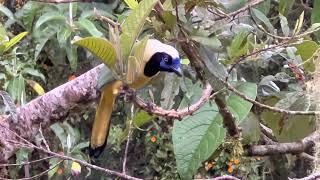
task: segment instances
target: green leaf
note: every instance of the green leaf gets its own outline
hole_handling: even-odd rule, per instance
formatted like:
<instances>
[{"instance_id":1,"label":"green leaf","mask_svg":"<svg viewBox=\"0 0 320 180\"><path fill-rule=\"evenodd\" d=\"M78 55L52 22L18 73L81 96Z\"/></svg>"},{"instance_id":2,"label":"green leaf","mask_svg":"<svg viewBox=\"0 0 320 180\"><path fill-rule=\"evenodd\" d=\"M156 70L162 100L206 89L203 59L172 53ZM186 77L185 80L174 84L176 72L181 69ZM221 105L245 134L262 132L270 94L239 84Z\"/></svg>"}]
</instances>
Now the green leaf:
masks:
<instances>
[{"instance_id":1,"label":"green leaf","mask_svg":"<svg viewBox=\"0 0 320 180\"><path fill-rule=\"evenodd\" d=\"M172 133L172 137L177 166L178 171L182 179L191 179L192 177L197 171L203 161L210 157L213 152L223 143L225 136L225 130L223 127L222 119L218 112L218 108L215 104L211 106L207 104L191 116L185 118L181 121L175 121Z\"/></svg>"},{"instance_id":2,"label":"green leaf","mask_svg":"<svg viewBox=\"0 0 320 180\"><path fill-rule=\"evenodd\" d=\"M300 33L301 29L303 25L304 19L304 11L300 14L299 18L296 23L295 26L294 30L293 31L294 36L295 35L299 33Z\"/></svg>"},{"instance_id":3,"label":"green leaf","mask_svg":"<svg viewBox=\"0 0 320 180\"><path fill-rule=\"evenodd\" d=\"M23 163L28 162L29 158L29 154L31 153L31 150L26 148L21 148L15 153L16 155L16 162L17 164L21 164ZM20 169L23 166L19 166Z\"/></svg>"},{"instance_id":4,"label":"green leaf","mask_svg":"<svg viewBox=\"0 0 320 180\"><path fill-rule=\"evenodd\" d=\"M12 80L8 81L8 86L7 88L8 92L12 98L13 101L16 101L17 99L17 89L15 87L17 79L15 78Z\"/></svg>"},{"instance_id":5,"label":"green leaf","mask_svg":"<svg viewBox=\"0 0 320 180\"><path fill-rule=\"evenodd\" d=\"M145 50L146 45L149 38L149 36L145 36L142 40L135 43L134 52L132 56L130 56L127 62L126 81L127 84L133 84L131 83L139 79L139 73L141 70L142 65L140 60L144 58Z\"/></svg>"},{"instance_id":6,"label":"green leaf","mask_svg":"<svg viewBox=\"0 0 320 180\"><path fill-rule=\"evenodd\" d=\"M83 18L96 18L96 13L95 11L90 9L90 10L83 11L81 14L80 19ZM113 14L109 13L113 11L111 9L108 11L99 11L99 15L108 17L109 18L113 20L116 20L116 18Z\"/></svg>"},{"instance_id":7,"label":"green leaf","mask_svg":"<svg viewBox=\"0 0 320 180\"><path fill-rule=\"evenodd\" d=\"M311 22L312 24L319 23L320 23L320 1L316 0L315 0L313 4L313 7L311 13ZM314 33L316 36L319 41L320 39L320 32L318 31Z\"/></svg>"},{"instance_id":8,"label":"green leaf","mask_svg":"<svg viewBox=\"0 0 320 180\"><path fill-rule=\"evenodd\" d=\"M86 30L88 32L93 36L98 37L103 37L103 34L98 30L94 24L94 23L89 20L85 18L82 18L80 19L76 22L74 23L76 24L82 29Z\"/></svg>"},{"instance_id":9,"label":"green leaf","mask_svg":"<svg viewBox=\"0 0 320 180\"><path fill-rule=\"evenodd\" d=\"M249 102L238 96L233 93L232 93L227 100L227 104L229 109L236 119L239 124L248 114L249 113L252 106L253 105ZM252 99L255 99L257 94L257 85L253 83L239 83L235 88L239 91L243 93L248 97Z\"/></svg>"},{"instance_id":10,"label":"green leaf","mask_svg":"<svg viewBox=\"0 0 320 180\"><path fill-rule=\"evenodd\" d=\"M320 27L320 23L315 23L311 25L312 26L308 28L304 33L306 33L312 31L317 31L315 30L319 31Z\"/></svg>"},{"instance_id":11,"label":"green leaf","mask_svg":"<svg viewBox=\"0 0 320 180\"><path fill-rule=\"evenodd\" d=\"M279 10L280 14L281 14L287 17L288 13L292 8L293 4L294 4L295 0L280 0L279 5Z\"/></svg>"},{"instance_id":12,"label":"green leaf","mask_svg":"<svg viewBox=\"0 0 320 180\"><path fill-rule=\"evenodd\" d=\"M141 127L145 124L151 121L152 120L152 116L148 113L144 111L140 111L136 113L133 119L133 122L136 127Z\"/></svg>"},{"instance_id":13,"label":"green leaf","mask_svg":"<svg viewBox=\"0 0 320 180\"><path fill-rule=\"evenodd\" d=\"M26 99L25 88L25 81L22 75L20 74L19 76L14 78L13 80L9 81L8 87L8 91L13 100L22 105L24 104Z\"/></svg>"},{"instance_id":14,"label":"green leaf","mask_svg":"<svg viewBox=\"0 0 320 180\"><path fill-rule=\"evenodd\" d=\"M138 5L138 1L134 0L124 0L126 4L127 4L130 9L135 9Z\"/></svg>"},{"instance_id":15,"label":"green leaf","mask_svg":"<svg viewBox=\"0 0 320 180\"><path fill-rule=\"evenodd\" d=\"M26 29L30 32L32 31L32 28L34 24L35 17L41 13L40 11L44 8L42 7L45 6L45 3L41 3L33 1L28 1L26 4L25 3L21 9L17 9L17 11L15 14L17 19L21 20Z\"/></svg>"},{"instance_id":16,"label":"green leaf","mask_svg":"<svg viewBox=\"0 0 320 180\"><path fill-rule=\"evenodd\" d=\"M281 14L279 14L280 19L280 23L282 31L284 36L289 36L290 31L290 27L289 29L287 18Z\"/></svg>"},{"instance_id":17,"label":"green leaf","mask_svg":"<svg viewBox=\"0 0 320 180\"><path fill-rule=\"evenodd\" d=\"M230 46L228 47L227 48L227 52L229 57L231 61L231 62L228 63L232 63L234 59L243 55L246 54L249 46L248 47L248 42L247 37L248 33L244 31L241 31L236 35L232 41Z\"/></svg>"},{"instance_id":18,"label":"green leaf","mask_svg":"<svg viewBox=\"0 0 320 180\"><path fill-rule=\"evenodd\" d=\"M74 146L71 152L75 152L73 151L77 152L82 150L83 149L88 147L90 143L88 142L90 141L85 141L87 142L83 142L78 144Z\"/></svg>"},{"instance_id":19,"label":"green leaf","mask_svg":"<svg viewBox=\"0 0 320 180\"><path fill-rule=\"evenodd\" d=\"M240 125L241 128L242 142L245 146L246 145L252 144L258 142L260 139L261 130L260 129L259 119L257 118L255 114L251 113L249 113L249 114L245 119Z\"/></svg>"},{"instance_id":20,"label":"green leaf","mask_svg":"<svg viewBox=\"0 0 320 180\"><path fill-rule=\"evenodd\" d=\"M263 14L267 15L269 13L270 9L271 0L263 0L265 1L256 6L256 10L257 9L263 13Z\"/></svg>"},{"instance_id":21,"label":"green leaf","mask_svg":"<svg viewBox=\"0 0 320 180\"><path fill-rule=\"evenodd\" d=\"M160 102L162 107L166 109L171 109L175 102L174 99L179 92L180 81L179 77L174 74L169 74L169 73L165 75L164 82L166 82L164 85L164 87L161 93L161 98L162 100Z\"/></svg>"},{"instance_id":22,"label":"green leaf","mask_svg":"<svg viewBox=\"0 0 320 180\"><path fill-rule=\"evenodd\" d=\"M174 9L172 4L172 0L167 0L163 3L163 7L164 11L169 11L170 12Z\"/></svg>"},{"instance_id":23,"label":"green leaf","mask_svg":"<svg viewBox=\"0 0 320 180\"><path fill-rule=\"evenodd\" d=\"M100 59L110 68L112 68L114 65L116 61L116 51L112 44L107 39L95 37L86 37L88 38L83 38L79 40L74 41L73 44L75 44L84 48L88 50L94 55L98 57Z\"/></svg>"},{"instance_id":24,"label":"green leaf","mask_svg":"<svg viewBox=\"0 0 320 180\"><path fill-rule=\"evenodd\" d=\"M257 18L258 19L268 28L269 32L273 33L274 32L274 28L273 26L267 17L260 11L258 9L252 8L251 10L254 16L253 17L253 18Z\"/></svg>"},{"instance_id":25,"label":"green leaf","mask_svg":"<svg viewBox=\"0 0 320 180\"><path fill-rule=\"evenodd\" d=\"M39 27L45 23L50 23L48 22L53 21L55 20L63 22L67 22L67 21L66 17L61 14L57 12L48 12L44 14L38 19L38 20L35 25L35 29L41 28Z\"/></svg>"},{"instance_id":26,"label":"green leaf","mask_svg":"<svg viewBox=\"0 0 320 180\"><path fill-rule=\"evenodd\" d=\"M48 178L51 179L52 179L58 170L59 169L59 165L55 165L60 161L62 161L58 158L53 158L49 160L49 165L50 165L49 167L50 171L48 173Z\"/></svg>"},{"instance_id":27,"label":"green leaf","mask_svg":"<svg viewBox=\"0 0 320 180\"><path fill-rule=\"evenodd\" d=\"M319 46L316 42L308 40L305 40L301 43L294 46L297 48L296 54L300 55L302 59L303 63L304 61L303 65L306 71L313 72L315 71L315 66L314 61L313 59L315 54L319 48Z\"/></svg>"},{"instance_id":28,"label":"green leaf","mask_svg":"<svg viewBox=\"0 0 320 180\"><path fill-rule=\"evenodd\" d=\"M17 85L18 94L17 99L20 104L23 105L26 103L26 99L25 84L25 80L23 76L22 75L21 73L18 78Z\"/></svg>"},{"instance_id":29,"label":"green leaf","mask_svg":"<svg viewBox=\"0 0 320 180\"><path fill-rule=\"evenodd\" d=\"M0 24L0 44L2 44L4 42L9 40L8 36L7 38L7 33L5 29L1 23Z\"/></svg>"},{"instance_id":30,"label":"green leaf","mask_svg":"<svg viewBox=\"0 0 320 180\"><path fill-rule=\"evenodd\" d=\"M5 80L6 79L6 75L4 73L0 73L0 80Z\"/></svg>"},{"instance_id":31,"label":"green leaf","mask_svg":"<svg viewBox=\"0 0 320 180\"><path fill-rule=\"evenodd\" d=\"M0 5L0 12L1 12L9 18L9 19L14 20L15 20L14 15L11 11L11 10L6 7L2 5Z\"/></svg>"},{"instance_id":32,"label":"green leaf","mask_svg":"<svg viewBox=\"0 0 320 180\"><path fill-rule=\"evenodd\" d=\"M181 121L174 121L172 136L178 171L182 179L191 179L201 165L201 163L211 156L215 151L224 141L226 131L223 127L222 118L218 111L218 107L214 104L207 103L191 116L186 117ZM252 106L252 104L233 94L227 99L227 106L236 118L237 122L241 122L248 114ZM235 87L240 91L249 97L254 99L256 96L257 88L255 84L251 83L243 83ZM195 84L192 88L196 94L193 96L199 96L202 90L199 86L199 84Z\"/></svg>"},{"instance_id":33,"label":"green leaf","mask_svg":"<svg viewBox=\"0 0 320 180\"><path fill-rule=\"evenodd\" d=\"M121 26L122 32L121 36L120 37L120 41L122 52L122 57L123 59L127 59L131 53L132 48L141 31L146 19L155 5L158 1L156 0L144 0L139 3L138 7L131 11L129 15L126 19Z\"/></svg>"},{"instance_id":34,"label":"green leaf","mask_svg":"<svg viewBox=\"0 0 320 180\"><path fill-rule=\"evenodd\" d=\"M66 143L67 135L67 134L64 129L61 125L61 123L56 123L52 125L51 124L50 128L55 134L58 138L59 139L63 149L65 149L67 146L67 141Z\"/></svg>"},{"instance_id":35,"label":"green leaf","mask_svg":"<svg viewBox=\"0 0 320 180\"><path fill-rule=\"evenodd\" d=\"M58 29L56 29L49 27L45 27L45 28L41 30L39 29L35 30L33 34L33 37L35 37L37 44L35 50L35 52L34 59L37 60L39 55L41 52L43 48L48 41L50 39L57 33Z\"/></svg>"},{"instance_id":36,"label":"green leaf","mask_svg":"<svg viewBox=\"0 0 320 180\"><path fill-rule=\"evenodd\" d=\"M23 68L22 73L24 74L28 74L32 76L39 77L44 83L45 81L45 77L39 70L31 68Z\"/></svg>"},{"instance_id":37,"label":"green leaf","mask_svg":"<svg viewBox=\"0 0 320 180\"><path fill-rule=\"evenodd\" d=\"M67 45L66 52L68 60L70 64L70 66L72 70L73 71L75 72L77 68L77 58L78 60L77 53L77 48L68 43Z\"/></svg>"},{"instance_id":38,"label":"green leaf","mask_svg":"<svg viewBox=\"0 0 320 180\"><path fill-rule=\"evenodd\" d=\"M183 92L184 96L180 103L180 104L179 108L183 108L187 106L190 106L192 102L194 102L201 97L201 89L199 88L201 83L201 82L198 81L197 83L193 84L191 80L187 78L181 78L181 80L180 87Z\"/></svg>"},{"instance_id":39,"label":"green leaf","mask_svg":"<svg viewBox=\"0 0 320 180\"><path fill-rule=\"evenodd\" d=\"M311 133L315 130L315 116L311 115L286 115L278 113L273 112L266 109L262 114L262 118L266 125L271 128L278 141L283 142L291 142L298 141L305 137ZM287 93L285 98L282 99L274 106L282 109L298 111L311 111L315 109L311 104L310 97L309 95L303 94L300 92Z\"/></svg>"},{"instance_id":40,"label":"green leaf","mask_svg":"<svg viewBox=\"0 0 320 180\"><path fill-rule=\"evenodd\" d=\"M220 41L216 36L210 37L196 36L192 36L191 38L196 41L203 45L205 45L213 49L214 50L218 50L222 48L222 45Z\"/></svg>"},{"instance_id":41,"label":"green leaf","mask_svg":"<svg viewBox=\"0 0 320 180\"><path fill-rule=\"evenodd\" d=\"M4 52L5 52L7 51L17 43L21 41L20 40L24 38L28 33L29 32L23 32L17 35L11 39L9 40L11 41L7 42L4 43L5 47Z\"/></svg>"},{"instance_id":42,"label":"green leaf","mask_svg":"<svg viewBox=\"0 0 320 180\"><path fill-rule=\"evenodd\" d=\"M65 47L67 45L67 41L68 41L72 33L72 30L70 26L64 26L60 29L61 30L57 32L57 39L59 43L60 47Z\"/></svg>"},{"instance_id":43,"label":"green leaf","mask_svg":"<svg viewBox=\"0 0 320 180\"><path fill-rule=\"evenodd\" d=\"M181 59L181 64L185 65L189 65L190 64L190 60L185 58L183 59Z\"/></svg>"}]
</instances>

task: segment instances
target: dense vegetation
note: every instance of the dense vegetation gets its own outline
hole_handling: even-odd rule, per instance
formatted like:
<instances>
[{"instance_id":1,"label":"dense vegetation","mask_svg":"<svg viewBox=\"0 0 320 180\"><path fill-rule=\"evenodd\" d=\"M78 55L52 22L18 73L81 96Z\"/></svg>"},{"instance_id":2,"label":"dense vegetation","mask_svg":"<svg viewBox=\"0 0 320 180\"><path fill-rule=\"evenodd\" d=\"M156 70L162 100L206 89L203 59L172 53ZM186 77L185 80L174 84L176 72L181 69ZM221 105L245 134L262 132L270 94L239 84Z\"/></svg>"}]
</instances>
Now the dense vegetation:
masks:
<instances>
[{"instance_id":1,"label":"dense vegetation","mask_svg":"<svg viewBox=\"0 0 320 180\"><path fill-rule=\"evenodd\" d=\"M90 159L87 150L96 105L96 101L83 104L74 104L67 115L63 115L52 121L49 127L38 125L39 133L32 139L27 139L34 145L62 155L44 159L38 163L32 161L47 157L48 153L31 145L19 147L14 156L2 163L1 157L0 176L13 179L25 177L40 176L57 179L66 179L74 176L92 179L108 179L110 174L82 162L88 162L119 173L111 175L127 179L135 177L146 179L183 179L219 177L225 175L231 175L227 178L260 179L276 179L301 178L317 172L318 151L315 145L320 139L320 135L317 131L318 89L320 22L320 1L305 0L238 0L186 1L168 0L159 2L155 0L132 0L100 2L62 2L53 0L40 2L34 1L4 1L0 7L1 16L0 33L0 80L1 88L10 94L1 93L3 101L1 120L7 118L6 113L19 115L19 107L28 106L28 102L65 83L71 81L103 62L112 70L112 75L120 79L125 72L120 66L131 60L131 52L133 44L151 37L176 47L181 54L184 73L183 77L163 73L149 85L137 92L137 96L124 93L119 97L112 118L112 126L107 147L102 156L97 159ZM99 78L98 84L103 82L104 78ZM67 159L65 156L82 160ZM17 109L9 103L13 101ZM176 111L165 111L171 109L179 109ZM104 77L103 71L98 77ZM0 137L0 153L2 142Z\"/></svg>"}]
</instances>

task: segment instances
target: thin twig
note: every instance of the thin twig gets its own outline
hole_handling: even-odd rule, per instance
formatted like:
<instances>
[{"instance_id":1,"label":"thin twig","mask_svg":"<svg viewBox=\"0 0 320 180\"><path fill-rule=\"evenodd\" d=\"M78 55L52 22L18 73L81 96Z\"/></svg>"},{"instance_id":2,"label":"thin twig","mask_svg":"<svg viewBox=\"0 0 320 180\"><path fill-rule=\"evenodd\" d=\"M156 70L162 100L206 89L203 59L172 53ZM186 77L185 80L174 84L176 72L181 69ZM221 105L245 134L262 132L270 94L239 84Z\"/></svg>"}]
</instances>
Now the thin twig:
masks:
<instances>
[{"instance_id":1,"label":"thin twig","mask_svg":"<svg viewBox=\"0 0 320 180\"><path fill-rule=\"evenodd\" d=\"M113 27L117 27L117 28L121 33L122 29L121 31L121 25L119 23L115 22L111 19L105 16L101 15L101 13L95 8L94 7L94 11L95 17L96 15L99 19L104 21L111 25Z\"/></svg>"},{"instance_id":2,"label":"thin twig","mask_svg":"<svg viewBox=\"0 0 320 180\"><path fill-rule=\"evenodd\" d=\"M57 156L59 158L66 160L70 160L76 162L77 162L82 165L92 169L104 172L110 175L113 175L124 179L133 180L141 180L141 179L130 176L127 175L119 172L115 171L100 167L78 159L63 155L61 155L57 153L50 151L47 150L43 148L35 146L34 148L39 150L43 152L48 154Z\"/></svg>"},{"instance_id":3,"label":"thin twig","mask_svg":"<svg viewBox=\"0 0 320 180\"><path fill-rule=\"evenodd\" d=\"M42 176L46 175L49 171L53 169L65 160L62 160L58 162L52 166L48 169L38 174L31 177L23 178L19 178L15 179L17 178L13 179L3 178L0 177L0 180L25 180L38 179Z\"/></svg>"},{"instance_id":4,"label":"thin twig","mask_svg":"<svg viewBox=\"0 0 320 180\"><path fill-rule=\"evenodd\" d=\"M39 159L31 161L21 163L9 164L0 164L0 167L16 166L30 165L31 164L43 161L49 159L56 157L54 156L49 156L47 157L46 157Z\"/></svg>"},{"instance_id":5,"label":"thin twig","mask_svg":"<svg viewBox=\"0 0 320 180\"><path fill-rule=\"evenodd\" d=\"M128 132L126 145L125 150L123 162L123 169L122 173L125 174L126 174L126 166L128 154L129 147L131 135L132 129L132 125L134 113L134 104L132 104L131 109L131 118L129 124L129 128Z\"/></svg>"},{"instance_id":6,"label":"thin twig","mask_svg":"<svg viewBox=\"0 0 320 180\"><path fill-rule=\"evenodd\" d=\"M220 16L213 20L217 21L220 20L227 18L229 18L229 19L234 17L250 8L250 7L255 6L265 1L263 0L256 0L254 1L255 0L251 1L243 7L238 10L228 14L226 16L222 17L220 17Z\"/></svg>"},{"instance_id":7,"label":"thin twig","mask_svg":"<svg viewBox=\"0 0 320 180\"><path fill-rule=\"evenodd\" d=\"M287 114L294 115L319 115L320 113L320 111L297 111L287 110L275 107L269 106L267 105L254 100L248 97L242 93L240 92L236 89L230 84L226 82L221 80L221 81L229 90L233 92L240 97L249 102L261 108L267 109L272 111L275 112Z\"/></svg>"},{"instance_id":8,"label":"thin twig","mask_svg":"<svg viewBox=\"0 0 320 180\"><path fill-rule=\"evenodd\" d=\"M129 90L125 93L128 93L128 95L132 96L133 103L134 103L140 108L154 115L162 116L168 118L174 119L178 119L180 120L185 117L192 114L203 106L211 97L212 88L210 84L208 83L207 83L202 93L202 95L199 100L192 105L188 107L182 109L176 110L172 109L170 110L166 110L153 104L148 104L144 102L141 98L137 97L132 89L127 89Z\"/></svg>"},{"instance_id":9,"label":"thin twig","mask_svg":"<svg viewBox=\"0 0 320 180\"><path fill-rule=\"evenodd\" d=\"M272 46L270 46L266 48L260 49L250 53L251 54L247 54L240 57L236 62L232 64L228 71L228 74L225 81L228 81L228 79L233 69L241 62L245 60L246 60L246 58L253 56L266 51L273 50L276 48L281 47L287 47L289 42L290 41L284 41L280 43Z\"/></svg>"},{"instance_id":10,"label":"thin twig","mask_svg":"<svg viewBox=\"0 0 320 180\"><path fill-rule=\"evenodd\" d=\"M317 29L307 31L303 33L293 36L285 36L287 37L280 36L270 33L267 31L262 27L261 27L252 15L251 9L249 8L251 16L250 16L252 20L258 29L259 29L264 33L271 37L276 38L274 39L287 40L291 40L303 38L303 37L311 34L316 32L320 30L320 28L315 28Z\"/></svg>"},{"instance_id":11,"label":"thin twig","mask_svg":"<svg viewBox=\"0 0 320 180\"><path fill-rule=\"evenodd\" d=\"M50 151L50 148L46 140L43 135L42 130L41 124L40 122L39 132L42 140L48 151L49 149Z\"/></svg>"},{"instance_id":12,"label":"thin twig","mask_svg":"<svg viewBox=\"0 0 320 180\"><path fill-rule=\"evenodd\" d=\"M49 150L47 150L41 147L36 146L30 142L19 135L15 132L4 126L0 124L0 126L1 126L12 133L15 136L19 139L26 143L27 144L23 144L18 142L15 143L23 147L32 148L39 150L50 155L55 156L58 158L60 158L66 160L70 160L76 162L77 162L82 165L90 168L104 172L110 175L114 175L118 177L130 180L141 180L141 179L130 176L127 175L116 171L111 170L94 165L82 160L77 159L72 157L67 156L56 153Z\"/></svg>"}]
</instances>

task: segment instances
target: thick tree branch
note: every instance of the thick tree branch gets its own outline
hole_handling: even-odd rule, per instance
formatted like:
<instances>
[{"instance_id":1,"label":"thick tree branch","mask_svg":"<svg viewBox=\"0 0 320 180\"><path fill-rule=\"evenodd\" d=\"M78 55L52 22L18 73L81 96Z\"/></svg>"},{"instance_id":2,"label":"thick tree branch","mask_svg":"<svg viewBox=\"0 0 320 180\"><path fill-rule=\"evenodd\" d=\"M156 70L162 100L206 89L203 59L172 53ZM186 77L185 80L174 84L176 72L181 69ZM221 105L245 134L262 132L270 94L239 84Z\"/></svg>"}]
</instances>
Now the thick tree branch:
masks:
<instances>
[{"instance_id":1,"label":"thick tree branch","mask_svg":"<svg viewBox=\"0 0 320 180\"><path fill-rule=\"evenodd\" d=\"M301 140L301 141L289 143L276 143L268 145L256 145L250 146L247 150L249 156L264 156L280 154L297 154L301 153L310 148L314 146L315 142L319 141L320 139L320 132L315 132L310 135Z\"/></svg>"},{"instance_id":2,"label":"thick tree branch","mask_svg":"<svg viewBox=\"0 0 320 180\"><path fill-rule=\"evenodd\" d=\"M33 100L17 109L17 123L4 118L0 119L1 123L0 130L0 162L5 161L10 157L11 157L17 148L5 140L12 139L12 134L4 128L8 127L22 136L26 139L32 140L39 131L40 126L45 127L58 120L60 120L67 116L70 112L77 104L86 103L96 99L99 93L96 88L97 83L97 79L103 65L100 65L75 79L60 86Z\"/></svg>"},{"instance_id":3,"label":"thick tree branch","mask_svg":"<svg viewBox=\"0 0 320 180\"><path fill-rule=\"evenodd\" d=\"M289 179L290 180L319 180L320 178L320 173L316 173L312 174L306 177L298 179L299 178Z\"/></svg>"}]
</instances>

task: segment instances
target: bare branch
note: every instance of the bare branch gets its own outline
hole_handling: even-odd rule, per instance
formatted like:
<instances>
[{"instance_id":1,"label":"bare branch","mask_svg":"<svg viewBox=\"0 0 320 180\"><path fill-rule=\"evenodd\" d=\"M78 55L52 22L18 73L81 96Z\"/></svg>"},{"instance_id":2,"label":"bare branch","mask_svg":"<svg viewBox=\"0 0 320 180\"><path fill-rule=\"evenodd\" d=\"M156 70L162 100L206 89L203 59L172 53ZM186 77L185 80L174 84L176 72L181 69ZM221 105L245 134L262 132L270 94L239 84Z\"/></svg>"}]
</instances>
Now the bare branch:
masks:
<instances>
[{"instance_id":1,"label":"bare branch","mask_svg":"<svg viewBox=\"0 0 320 180\"><path fill-rule=\"evenodd\" d=\"M227 18L232 18L243 12L248 10L250 7L255 6L265 1L263 0L253 0L249 2L243 7L238 10L228 14L220 16L215 19L215 21L221 20Z\"/></svg>"},{"instance_id":2,"label":"bare branch","mask_svg":"<svg viewBox=\"0 0 320 180\"><path fill-rule=\"evenodd\" d=\"M276 143L269 145L254 145L249 147L247 151L249 156L264 156L280 154L297 154L301 153L310 148L318 141L320 140L320 132L315 132L310 135L301 140L301 141L289 143Z\"/></svg>"},{"instance_id":3,"label":"bare branch","mask_svg":"<svg viewBox=\"0 0 320 180\"><path fill-rule=\"evenodd\" d=\"M24 138L15 132L11 130L6 127L3 127L13 135L14 139L18 139L18 141L11 139L13 140L7 140L9 141L17 146L23 147L36 149L43 152L55 157L58 158L65 160L70 160L78 163L86 167L87 167L100 171L107 173L107 174L116 176L124 179L133 180L141 180L141 179L126 175L126 174L111 170L94 165L82 160L81 160L71 157L57 153L53 152L42 147L37 146L33 144L29 141ZM2 126L0 123L0 127Z\"/></svg>"},{"instance_id":4,"label":"bare branch","mask_svg":"<svg viewBox=\"0 0 320 180\"><path fill-rule=\"evenodd\" d=\"M15 166L29 165L35 163L43 161L49 159L56 157L54 156L47 156L49 157L45 157L40 159L35 160L22 163L8 164L0 164L0 167Z\"/></svg>"},{"instance_id":5,"label":"bare branch","mask_svg":"<svg viewBox=\"0 0 320 180\"><path fill-rule=\"evenodd\" d=\"M211 85L207 83L202 93L202 95L199 100L190 106L182 109L176 110L166 110L154 104L149 104L145 103L142 99L136 96L134 91L132 89L128 89L126 93L128 93L131 97L134 103L140 108L154 115L162 116L162 117L174 119L182 119L182 118L192 114L203 106L210 98L210 97L212 90Z\"/></svg>"},{"instance_id":6,"label":"bare branch","mask_svg":"<svg viewBox=\"0 0 320 180\"><path fill-rule=\"evenodd\" d=\"M306 177L298 179L299 178L295 178L289 180L319 180L320 178L320 173L314 173L316 174L312 174Z\"/></svg>"},{"instance_id":7,"label":"bare branch","mask_svg":"<svg viewBox=\"0 0 320 180\"><path fill-rule=\"evenodd\" d=\"M227 82L231 72L232 72L232 71L239 63L244 61L245 60L249 57L253 56L266 51L270 51L276 49L274 48L283 47L287 47L289 42L288 40L275 45L267 47L267 48L260 49L250 53L251 54L244 55L240 57L239 58L236 62L232 64L228 71L228 76L227 76L225 81Z\"/></svg>"}]
</instances>

